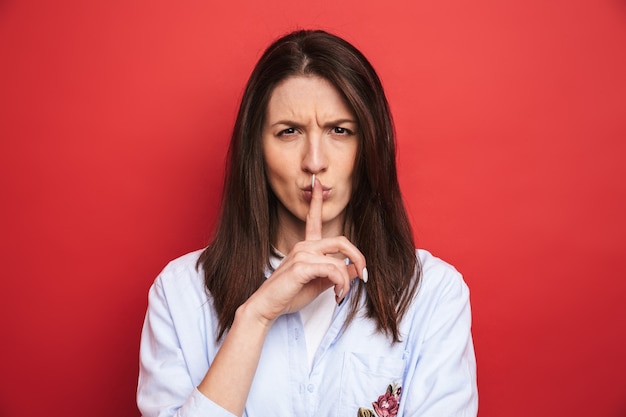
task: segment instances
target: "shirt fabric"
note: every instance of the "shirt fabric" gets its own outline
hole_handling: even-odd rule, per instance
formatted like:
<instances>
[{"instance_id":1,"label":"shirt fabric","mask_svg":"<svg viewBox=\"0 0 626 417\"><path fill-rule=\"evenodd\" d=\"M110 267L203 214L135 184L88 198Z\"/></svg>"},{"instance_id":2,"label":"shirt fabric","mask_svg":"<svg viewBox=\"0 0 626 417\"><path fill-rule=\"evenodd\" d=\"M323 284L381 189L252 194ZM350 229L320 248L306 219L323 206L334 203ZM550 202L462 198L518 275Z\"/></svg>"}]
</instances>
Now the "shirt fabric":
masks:
<instances>
[{"instance_id":1,"label":"shirt fabric","mask_svg":"<svg viewBox=\"0 0 626 417\"><path fill-rule=\"evenodd\" d=\"M333 317L336 304L335 297L334 288L332 287L323 292L307 306L300 310L300 315L303 326L304 335L307 351L307 362L309 369L312 369L313 360L316 352L320 345L323 338L329 327Z\"/></svg>"},{"instance_id":2,"label":"shirt fabric","mask_svg":"<svg viewBox=\"0 0 626 417\"><path fill-rule=\"evenodd\" d=\"M478 403L475 359L471 333L471 316L468 289L461 276L453 267L423 250L418 250L417 255L422 268L422 280L418 291L400 325L401 343L392 343L388 337L377 331L375 321L360 313L347 328L343 329L353 291L347 293L345 302L335 310L309 367L303 322L298 312L279 317L268 332L245 407L244 416L349 417L353 416L404 417L476 416ZM203 271L195 269L200 250L171 261L156 279L149 292L149 302L141 339L137 402L142 415L148 417L198 417L202 416L233 417L230 413L200 393L196 388L204 377L221 344L215 340L218 325L212 300L205 290Z\"/></svg>"}]
</instances>

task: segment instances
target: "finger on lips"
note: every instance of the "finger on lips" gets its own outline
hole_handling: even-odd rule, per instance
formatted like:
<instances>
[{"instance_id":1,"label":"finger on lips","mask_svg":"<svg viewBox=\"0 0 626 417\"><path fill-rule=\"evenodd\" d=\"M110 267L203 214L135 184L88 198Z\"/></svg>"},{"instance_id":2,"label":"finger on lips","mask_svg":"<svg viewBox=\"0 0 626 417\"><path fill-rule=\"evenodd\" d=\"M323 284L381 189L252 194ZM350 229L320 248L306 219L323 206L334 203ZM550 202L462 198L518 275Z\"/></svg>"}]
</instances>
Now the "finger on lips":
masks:
<instances>
[{"instance_id":1,"label":"finger on lips","mask_svg":"<svg viewBox=\"0 0 626 417\"><path fill-rule=\"evenodd\" d=\"M322 207L323 201L321 184L317 184L320 181L316 181L315 174L312 174L312 185L311 200L308 214L306 220L305 240L320 240L322 237Z\"/></svg>"},{"instance_id":2,"label":"finger on lips","mask_svg":"<svg viewBox=\"0 0 626 417\"><path fill-rule=\"evenodd\" d=\"M305 240L309 241L322 239L322 220L323 192L321 183L316 179L316 175L312 174L311 183L312 188L310 205L306 220ZM347 284L354 278L359 278L367 283L368 275L364 260L362 261L363 265L362 271L359 275L359 270L355 264L350 261L352 258L361 260L362 256L358 250L351 248L352 245L346 245L338 244L336 252L346 253L349 257L346 263L346 270L348 279ZM336 301L339 306L343 302L346 291L345 289L346 285L336 284L335 287Z\"/></svg>"}]
</instances>

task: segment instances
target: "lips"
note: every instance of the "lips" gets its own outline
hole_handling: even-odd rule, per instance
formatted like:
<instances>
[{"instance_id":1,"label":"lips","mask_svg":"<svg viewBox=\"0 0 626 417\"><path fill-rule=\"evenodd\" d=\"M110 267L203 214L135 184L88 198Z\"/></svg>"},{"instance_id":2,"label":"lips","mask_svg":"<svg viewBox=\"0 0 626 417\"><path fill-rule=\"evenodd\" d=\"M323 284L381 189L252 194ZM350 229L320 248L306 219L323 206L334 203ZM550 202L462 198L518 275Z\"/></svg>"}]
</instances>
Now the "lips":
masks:
<instances>
[{"instance_id":1,"label":"lips","mask_svg":"<svg viewBox=\"0 0 626 417\"><path fill-rule=\"evenodd\" d=\"M305 200L310 203L312 196L312 189L311 185L307 185L309 186L302 188L303 195ZM331 192L331 188L322 185L322 189L323 189L322 193L323 201L327 200L330 196Z\"/></svg>"}]
</instances>

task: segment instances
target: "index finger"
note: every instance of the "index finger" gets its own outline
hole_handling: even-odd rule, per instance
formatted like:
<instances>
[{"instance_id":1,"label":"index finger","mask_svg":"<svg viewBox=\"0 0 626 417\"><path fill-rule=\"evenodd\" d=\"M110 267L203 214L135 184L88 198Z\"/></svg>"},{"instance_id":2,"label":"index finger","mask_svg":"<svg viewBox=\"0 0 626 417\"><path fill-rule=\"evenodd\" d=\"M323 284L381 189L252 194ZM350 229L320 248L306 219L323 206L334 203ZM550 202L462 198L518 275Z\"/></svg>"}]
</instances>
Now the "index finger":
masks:
<instances>
[{"instance_id":1,"label":"index finger","mask_svg":"<svg viewBox=\"0 0 626 417\"><path fill-rule=\"evenodd\" d=\"M306 219L305 240L318 240L322 239L322 216L323 192L321 184L316 179L313 173L312 182L312 187L311 200L308 214Z\"/></svg>"}]
</instances>

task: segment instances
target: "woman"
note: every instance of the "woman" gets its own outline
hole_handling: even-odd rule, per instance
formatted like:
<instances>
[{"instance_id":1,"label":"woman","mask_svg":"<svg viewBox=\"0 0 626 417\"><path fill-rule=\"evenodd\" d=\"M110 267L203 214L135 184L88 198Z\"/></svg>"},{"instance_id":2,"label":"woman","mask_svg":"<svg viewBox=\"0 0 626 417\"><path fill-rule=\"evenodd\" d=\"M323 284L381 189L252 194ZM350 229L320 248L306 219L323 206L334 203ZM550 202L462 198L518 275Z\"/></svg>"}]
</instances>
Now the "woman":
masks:
<instances>
[{"instance_id":1,"label":"woman","mask_svg":"<svg viewBox=\"0 0 626 417\"><path fill-rule=\"evenodd\" d=\"M250 76L241 104L231 141L220 218L213 241L205 250L191 253L170 263L152 285L141 344L138 405L144 416L475 416L477 397L468 290L458 271L415 246L396 175L394 133L390 112L379 78L364 56L345 40L321 31L297 31L278 40L267 49Z\"/></svg>"}]
</instances>

